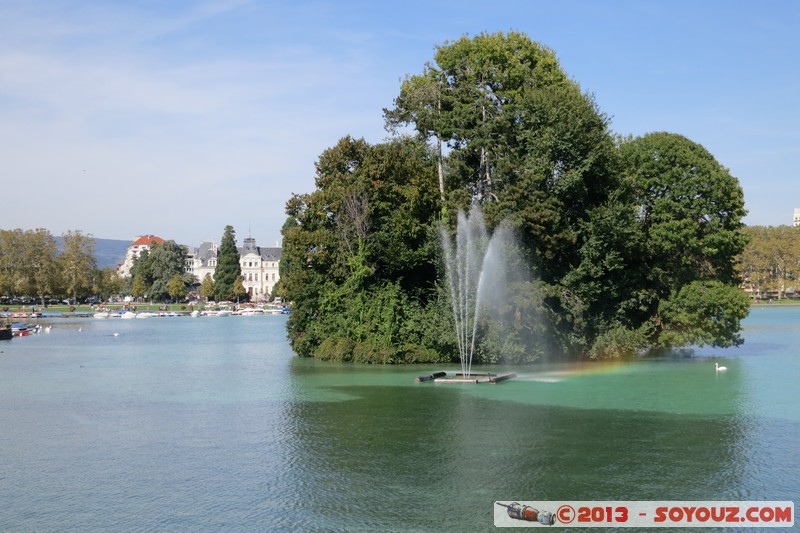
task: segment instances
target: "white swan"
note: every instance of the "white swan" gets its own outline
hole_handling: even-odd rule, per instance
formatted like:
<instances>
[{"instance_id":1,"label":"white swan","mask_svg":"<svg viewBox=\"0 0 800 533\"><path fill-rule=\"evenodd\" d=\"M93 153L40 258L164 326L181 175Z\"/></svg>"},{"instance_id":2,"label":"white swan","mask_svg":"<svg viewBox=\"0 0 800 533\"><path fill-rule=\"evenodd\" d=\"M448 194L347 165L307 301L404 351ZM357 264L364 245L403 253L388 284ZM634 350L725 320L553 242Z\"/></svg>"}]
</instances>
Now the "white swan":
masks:
<instances>
[{"instance_id":1,"label":"white swan","mask_svg":"<svg viewBox=\"0 0 800 533\"><path fill-rule=\"evenodd\" d=\"M717 363L715 363L716 370L717 372L726 371L727 369L727 367L723 366L719 366L719 364Z\"/></svg>"}]
</instances>

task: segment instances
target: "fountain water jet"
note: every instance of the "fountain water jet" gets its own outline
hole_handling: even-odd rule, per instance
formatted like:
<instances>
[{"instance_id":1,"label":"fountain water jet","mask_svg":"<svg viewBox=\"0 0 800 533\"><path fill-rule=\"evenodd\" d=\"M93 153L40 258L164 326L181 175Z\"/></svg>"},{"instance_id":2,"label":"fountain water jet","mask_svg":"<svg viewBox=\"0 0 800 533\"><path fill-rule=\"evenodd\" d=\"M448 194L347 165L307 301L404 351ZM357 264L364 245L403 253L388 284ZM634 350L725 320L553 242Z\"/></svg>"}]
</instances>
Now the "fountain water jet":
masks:
<instances>
[{"instance_id":1,"label":"fountain water jet","mask_svg":"<svg viewBox=\"0 0 800 533\"><path fill-rule=\"evenodd\" d=\"M471 370L478 330L478 323L482 309L496 298L501 298L505 287L505 277L506 267L504 259L503 248L509 239L509 232L502 227L489 236L483 216L479 208L474 206L467 217L463 212L459 212L454 243L446 229L442 227L441 234L446 272L449 284L457 344L461 363L461 375L467 380L471 380Z\"/></svg>"}]
</instances>

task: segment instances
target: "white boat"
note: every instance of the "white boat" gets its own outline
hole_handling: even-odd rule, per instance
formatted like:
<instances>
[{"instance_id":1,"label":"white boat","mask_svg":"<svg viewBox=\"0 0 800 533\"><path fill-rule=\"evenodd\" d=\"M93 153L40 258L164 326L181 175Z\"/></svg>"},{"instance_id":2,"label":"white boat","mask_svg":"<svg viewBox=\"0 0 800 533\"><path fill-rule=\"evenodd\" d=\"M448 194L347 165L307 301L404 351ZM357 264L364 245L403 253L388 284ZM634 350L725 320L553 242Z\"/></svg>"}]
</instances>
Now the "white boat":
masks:
<instances>
[{"instance_id":1,"label":"white boat","mask_svg":"<svg viewBox=\"0 0 800 533\"><path fill-rule=\"evenodd\" d=\"M96 318L102 319L106 319L110 317L110 313L108 312L102 311L98 311L93 314L93 317Z\"/></svg>"},{"instance_id":2,"label":"white boat","mask_svg":"<svg viewBox=\"0 0 800 533\"><path fill-rule=\"evenodd\" d=\"M120 318L125 319L132 319L137 317L137 313L131 311L127 311L123 313L122 313L120 317Z\"/></svg>"},{"instance_id":3,"label":"white boat","mask_svg":"<svg viewBox=\"0 0 800 533\"><path fill-rule=\"evenodd\" d=\"M260 316L265 314L265 313L264 309L258 308L248 308L240 311L238 314L242 316Z\"/></svg>"}]
</instances>

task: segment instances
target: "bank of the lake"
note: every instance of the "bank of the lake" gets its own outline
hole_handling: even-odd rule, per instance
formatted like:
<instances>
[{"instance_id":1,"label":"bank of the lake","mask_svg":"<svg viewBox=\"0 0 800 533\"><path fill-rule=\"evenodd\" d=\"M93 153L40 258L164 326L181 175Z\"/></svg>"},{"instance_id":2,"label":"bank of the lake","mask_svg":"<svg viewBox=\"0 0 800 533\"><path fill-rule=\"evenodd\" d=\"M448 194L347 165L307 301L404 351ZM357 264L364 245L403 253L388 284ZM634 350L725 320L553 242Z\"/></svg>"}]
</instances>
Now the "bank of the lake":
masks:
<instances>
[{"instance_id":1,"label":"bank of the lake","mask_svg":"<svg viewBox=\"0 0 800 533\"><path fill-rule=\"evenodd\" d=\"M414 383L414 376L442 367L346 365L296 358L285 342L285 316L173 318L138 320L61 319L51 321L52 332L0 343L0 485L0 530L13 531L492 531L495 500L793 500L800 491L800 399L796 385L800 379L800 307L755 307L745 324L746 345L732 350L700 349L693 358L658 359L619 364L546 365L512 368L520 377L504 384L469 386ZM714 361L724 361L728 372L715 373Z\"/></svg>"}]
</instances>

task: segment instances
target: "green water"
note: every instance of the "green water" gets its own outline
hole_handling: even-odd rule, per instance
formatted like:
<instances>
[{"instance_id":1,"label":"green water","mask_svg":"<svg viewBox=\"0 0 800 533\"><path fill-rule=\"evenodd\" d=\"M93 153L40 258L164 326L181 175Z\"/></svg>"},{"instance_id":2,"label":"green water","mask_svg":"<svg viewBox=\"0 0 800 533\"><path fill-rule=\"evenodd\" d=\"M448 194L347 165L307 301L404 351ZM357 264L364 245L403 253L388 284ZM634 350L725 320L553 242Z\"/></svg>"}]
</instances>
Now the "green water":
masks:
<instances>
[{"instance_id":1,"label":"green water","mask_svg":"<svg viewBox=\"0 0 800 533\"><path fill-rule=\"evenodd\" d=\"M756 309L746 323L746 346L727 350L700 349L692 356L618 364L546 365L512 368L519 378L497 385L416 384L413 378L442 367L373 367L323 363L294 357L285 342L284 317L190 318L55 322L52 333L0 344L0 530L12 531L492 531L495 500L796 500L800 489L800 353L800 308ZM714 372L715 360L729 368L725 373Z\"/></svg>"}]
</instances>

